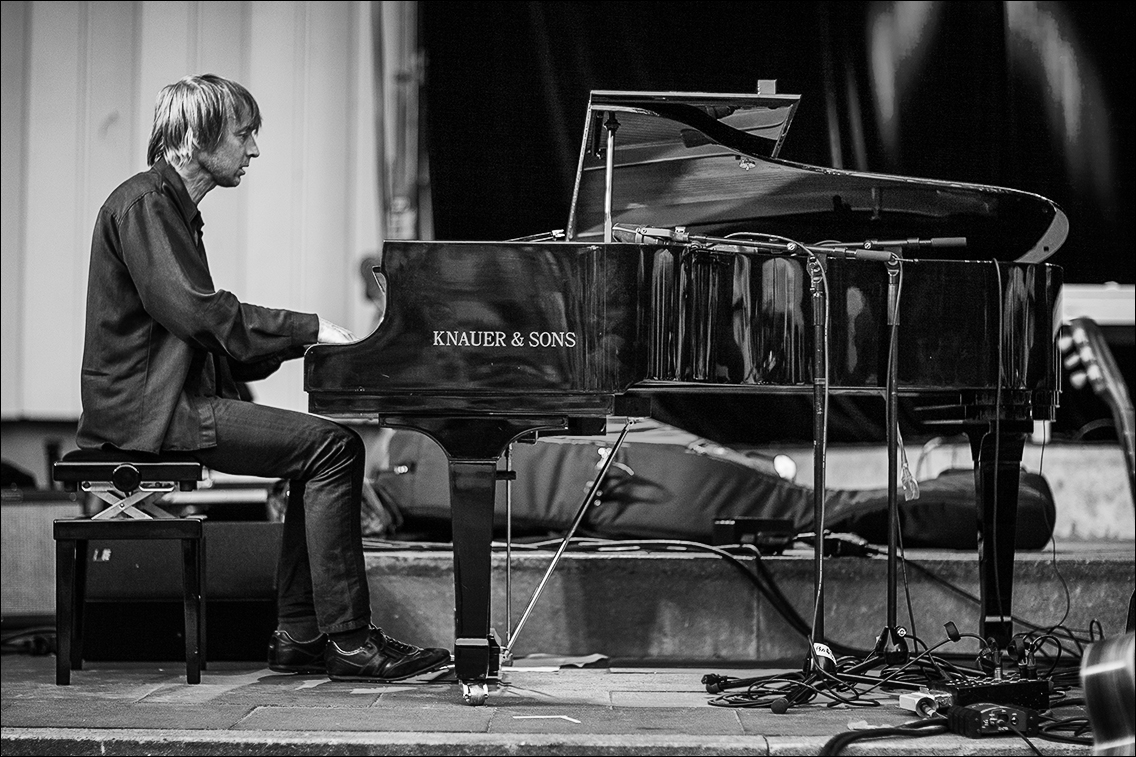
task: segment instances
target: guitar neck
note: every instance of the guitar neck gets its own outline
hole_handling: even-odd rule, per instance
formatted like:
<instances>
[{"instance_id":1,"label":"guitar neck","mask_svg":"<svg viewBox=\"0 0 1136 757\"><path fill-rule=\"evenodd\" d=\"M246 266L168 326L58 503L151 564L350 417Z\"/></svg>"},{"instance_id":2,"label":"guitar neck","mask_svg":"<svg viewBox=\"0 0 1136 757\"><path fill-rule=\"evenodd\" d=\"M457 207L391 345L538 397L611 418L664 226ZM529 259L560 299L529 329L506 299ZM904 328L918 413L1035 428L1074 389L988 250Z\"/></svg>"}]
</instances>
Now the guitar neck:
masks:
<instances>
[{"instance_id":1,"label":"guitar neck","mask_svg":"<svg viewBox=\"0 0 1136 757\"><path fill-rule=\"evenodd\" d=\"M1098 325L1092 318L1083 317L1071 320L1070 356L1066 365L1079 366L1084 378L1096 394L1102 398L1110 408L1124 455L1131 496L1136 507L1136 414L1124 378Z\"/></svg>"}]
</instances>

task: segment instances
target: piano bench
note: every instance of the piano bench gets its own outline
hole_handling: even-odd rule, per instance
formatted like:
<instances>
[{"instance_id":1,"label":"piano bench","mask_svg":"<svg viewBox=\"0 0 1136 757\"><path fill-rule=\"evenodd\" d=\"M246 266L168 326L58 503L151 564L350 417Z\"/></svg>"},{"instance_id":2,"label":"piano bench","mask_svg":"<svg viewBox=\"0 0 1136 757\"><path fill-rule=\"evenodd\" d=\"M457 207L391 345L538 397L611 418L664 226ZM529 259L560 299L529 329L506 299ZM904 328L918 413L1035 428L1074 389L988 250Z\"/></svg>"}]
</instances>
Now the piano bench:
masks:
<instances>
[{"instance_id":1,"label":"piano bench","mask_svg":"<svg viewBox=\"0 0 1136 757\"><path fill-rule=\"evenodd\" d=\"M189 684L199 684L201 670L205 669L204 533L202 517L177 518L145 500L177 489L193 490L201 479L203 466L184 455L156 455L116 451L75 450L53 465L53 479L69 490L91 492L111 505L90 517L54 520L53 535L56 545L56 633L57 638L56 685L69 685L71 670L81 670L84 644L83 625L90 540L180 540L182 547L183 596L185 619L186 679ZM145 629L123 629L127 633L139 633Z\"/></svg>"}]
</instances>

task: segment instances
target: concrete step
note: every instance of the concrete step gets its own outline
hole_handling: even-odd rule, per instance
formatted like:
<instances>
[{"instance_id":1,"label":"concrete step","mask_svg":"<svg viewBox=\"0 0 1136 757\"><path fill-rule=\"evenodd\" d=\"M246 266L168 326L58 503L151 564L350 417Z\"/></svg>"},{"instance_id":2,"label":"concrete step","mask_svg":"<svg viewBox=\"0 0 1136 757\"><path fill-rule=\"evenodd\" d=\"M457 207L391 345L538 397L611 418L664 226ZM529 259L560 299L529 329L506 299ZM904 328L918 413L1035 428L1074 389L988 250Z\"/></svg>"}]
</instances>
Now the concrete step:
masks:
<instances>
[{"instance_id":1,"label":"concrete step","mask_svg":"<svg viewBox=\"0 0 1136 757\"><path fill-rule=\"evenodd\" d=\"M624 663L649 660L652 664L799 664L808 648L805 639L749 576L754 574L756 557L727 558L702 545L675 543L636 550L631 542L609 542L603 550L567 551L547 580L522 627L517 627L554 558L553 549L497 549L493 561L491 624L514 657L599 655ZM1134 579L1133 542L1058 543L1048 550L1017 553L1012 613L1018 620L1014 630L1061 625L1086 638L1090 626L1109 635L1124 631ZM454 591L452 554L443 547L370 551L366 557L375 622L395 636L423 645L452 646ZM978 632L978 557L969 551L910 550L897 572L897 622L931 646L945 639L944 623L953 622L961 632ZM877 557L827 557L823 562L825 637L831 644L868 651L888 621L887 558ZM815 559L810 548L759 559L771 580L806 624L811 624L815 593ZM978 650L975 642L966 639L945 649L967 654Z\"/></svg>"}]
</instances>

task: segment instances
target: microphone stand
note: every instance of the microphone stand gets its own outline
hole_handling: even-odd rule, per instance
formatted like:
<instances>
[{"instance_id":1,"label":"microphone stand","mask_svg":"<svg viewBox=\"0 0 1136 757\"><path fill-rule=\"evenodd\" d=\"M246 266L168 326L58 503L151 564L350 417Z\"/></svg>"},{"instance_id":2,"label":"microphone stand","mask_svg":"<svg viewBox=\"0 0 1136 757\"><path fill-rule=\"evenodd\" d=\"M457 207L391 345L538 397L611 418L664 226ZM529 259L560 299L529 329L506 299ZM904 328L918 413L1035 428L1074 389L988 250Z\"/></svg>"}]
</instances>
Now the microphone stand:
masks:
<instances>
[{"instance_id":1,"label":"microphone stand","mask_svg":"<svg viewBox=\"0 0 1136 757\"><path fill-rule=\"evenodd\" d=\"M815 604L808 649L803 665L801 682L788 686L784 695L770 702L770 710L776 714L783 714L793 705L807 698L811 691L824 688L834 682L833 675L836 668L835 656L824 642L824 590L823 583L825 486L827 427L827 294L824 284L824 263L819 255L811 254L806 264L810 277L810 287L812 295L814 348L813 359L814 447L814 492L813 496L814 518L814 574ZM703 680L709 693L718 693L724 690L749 686L763 679L753 678L726 680L719 676L705 676ZM796 245L786 245L787 249L796 252Z\"/></svg>"},{"instance_id":2,"label":"microphone stand","mask_svg":"<svg viewBox=\"0 0 1136 757\"><path fill-rule=\"evenodd\" d=\"M887 396L886 407L888 460L888 544L887 567L887 606L886 625L877 640L873 655L882 659L887 665L900 664L906 661L908 654L905 629L898 626L897 584L897 544L900 525L899 520L897 481L898 475L898 293L899 262L896 258L887 263L888 279L887 321L889 328L889 349L886 385Z\"/></svg>"},{"instance_id":3,"label":"microphone stand","mask_svg":"<svg viewBox=\"0 0 1136 757\"><path fill-rule=\"evenodd\" d=\"M888 468L888 539L885 626L877 638L871 655L863 661L847 669L843 675L854 677L882 663L886 666L902 664L908 660L909 650L906 640L907 630L898 625L898 558L897 553L899 528L898 489L898 336L899 257L895 256L887 262L888 279L887 320L889 339L886 378L886 413Z\"/></svg>"},{"instance_id":4,"label":"microphone stand","mask_svg":"<svg viewBox=\"0 0 1136 757\"><path fill-rule=\"evenodd\" d=\"M827 332L826 328L827 312L826 292L824 288L823 265L817 256L810 256L807 265L810 275L813 309L814 353L813 357L814 451L814 564L815 604L811 643L824 643L824 613L823 552L827 411L827 373L826 356ZM813 650L807 659L812 660Z\"/></svg>"}]
</instances>

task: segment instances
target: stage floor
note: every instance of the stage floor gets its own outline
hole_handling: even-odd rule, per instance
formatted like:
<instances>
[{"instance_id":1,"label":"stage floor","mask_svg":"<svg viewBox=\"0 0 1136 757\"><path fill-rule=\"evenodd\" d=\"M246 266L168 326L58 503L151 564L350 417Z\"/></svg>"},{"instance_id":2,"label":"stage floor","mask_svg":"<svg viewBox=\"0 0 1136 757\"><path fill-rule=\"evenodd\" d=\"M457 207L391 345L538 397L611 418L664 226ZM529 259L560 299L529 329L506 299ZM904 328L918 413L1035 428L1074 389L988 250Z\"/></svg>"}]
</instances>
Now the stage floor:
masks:
<instances>
[{"instance_id":1,"label":"stage floor","mask_svg":"<svg viewBox=\"0 0 1136 757\"><path fill-rule=\"evenodd\" d=\"M506 667L484 706L465 705L456 682L392 685L332 682L323 677L278 675L258 663L212 663L198 685L187 685L182 664L88 662L66 688L54 685L54 656L8 655L2 662L2 751L4 755L158 754L165 755L487 755L491 754L714 755L819 754L829 739L852 728L891 726L916 720L915 713L899 708L897 693L877 693L878 707L828 707L819 699L779 715L767 710L713 706L700 678L708 672L743 677L775 673L769 669L622 667ZM951 733L914 738L878 738L849 744L841 754L939 755L1036 753L1022 738L1012 735L972 739ZM1042 755L1089 755L1090 747L1030 738ZM1083 708L1076 706L1053 712L1084 715Z\"/></svg>"}]
</instances>

